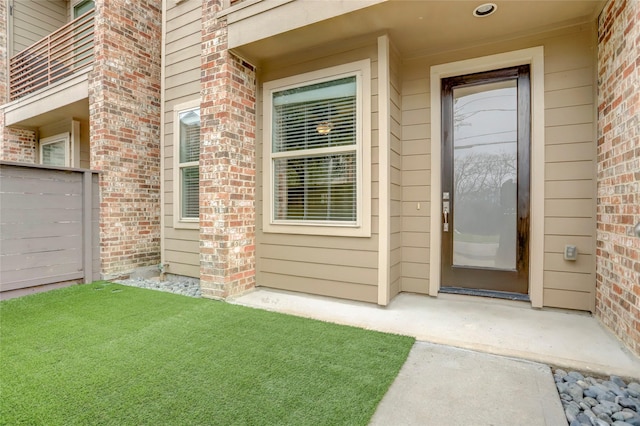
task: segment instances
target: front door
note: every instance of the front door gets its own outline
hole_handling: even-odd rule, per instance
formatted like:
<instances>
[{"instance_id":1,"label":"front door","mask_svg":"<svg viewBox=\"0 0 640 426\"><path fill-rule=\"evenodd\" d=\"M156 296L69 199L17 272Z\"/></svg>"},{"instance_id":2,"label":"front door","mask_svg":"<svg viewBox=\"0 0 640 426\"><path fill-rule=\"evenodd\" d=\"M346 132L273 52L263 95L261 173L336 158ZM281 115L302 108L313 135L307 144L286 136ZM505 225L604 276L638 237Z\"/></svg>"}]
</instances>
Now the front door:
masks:
<instances>
[{"instance_id":1,"label":"front door","mask_svg":"<svg viewBox=\"0 0 640 426\"><path fill-rule=\"evenodd\" d=\"M530 127L530 88L529 65L443 79L442 84L443 173L442 180L442 240L441 291L489 293L499 292L528 294Z\"/></svg>"}]
</instances>

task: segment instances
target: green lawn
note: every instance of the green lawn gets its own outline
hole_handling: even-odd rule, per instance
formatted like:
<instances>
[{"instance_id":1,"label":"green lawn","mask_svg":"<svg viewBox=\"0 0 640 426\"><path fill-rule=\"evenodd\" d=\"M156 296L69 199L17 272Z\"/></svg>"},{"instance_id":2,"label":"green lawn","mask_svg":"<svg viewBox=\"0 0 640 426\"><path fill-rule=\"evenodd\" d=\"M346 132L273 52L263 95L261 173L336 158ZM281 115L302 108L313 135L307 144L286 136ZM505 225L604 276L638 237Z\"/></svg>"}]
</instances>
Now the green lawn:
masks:
<instances>
[{"instance_id":1,"label":"green lawn","mask_svg":"<svg viewBox=\"0 0 640 426\"><path fill-rule=\"evenodd\" d=\"M412 338L369 331L211 301L106 283L94 283L0 302L0 424L85 425L110 424L114 425L305 424L321 425L366 424L405 360L413 342Z\"/></svg>"}]
</instances>

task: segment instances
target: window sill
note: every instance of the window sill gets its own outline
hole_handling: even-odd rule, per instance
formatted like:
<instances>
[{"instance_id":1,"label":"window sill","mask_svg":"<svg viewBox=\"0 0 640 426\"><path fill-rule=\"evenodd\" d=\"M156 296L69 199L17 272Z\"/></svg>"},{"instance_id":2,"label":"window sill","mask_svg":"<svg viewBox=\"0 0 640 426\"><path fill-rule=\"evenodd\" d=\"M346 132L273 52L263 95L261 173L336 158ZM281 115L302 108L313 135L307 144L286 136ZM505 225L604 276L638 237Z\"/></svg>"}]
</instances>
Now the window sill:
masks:
<instances>
[{"instance_id":1,"label":"window sill","mask_svg":"<svg viewBox=\"0 0 640 426\"><path fill-rule=\"evenodd\" d=\"M371 237L371 231L370 226L346 225L341 225L333 223L325 225L317 224L308 224L294 223L282 224L279 223L275 224L264 224L264 233L294 234L301 235L335 236L346 237L360 237L362 238Z\"/></svg>"},{"instance_id":2,"label":"window sill","mask_svg":"<svg viewBox=\"0 0 640 426\"><path fill-rule=\"evenodd\" d=\"M200 220L196 219L191 221L184 220L174 221L173 227L176 229L187 229L198 230L199 228L199 221Z\"/></svg>"}]
</instances>

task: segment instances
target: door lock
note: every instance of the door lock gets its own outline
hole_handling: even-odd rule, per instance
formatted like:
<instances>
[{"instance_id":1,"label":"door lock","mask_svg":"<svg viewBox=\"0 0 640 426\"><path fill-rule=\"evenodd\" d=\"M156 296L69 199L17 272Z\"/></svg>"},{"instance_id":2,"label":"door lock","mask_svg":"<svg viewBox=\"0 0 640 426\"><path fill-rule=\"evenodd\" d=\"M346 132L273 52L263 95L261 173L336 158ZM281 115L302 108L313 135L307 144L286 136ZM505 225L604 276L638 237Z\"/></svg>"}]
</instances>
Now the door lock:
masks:
<instances>
[{"instance_id":1,"label":"door lock","mask_svg":"<svg viewBox=\"0 0 640 426\"><path fill-rule=\"evenodd\" d=\"M449 229L449 222L450 202L448 201L443 201L443 209L442 207L444 219L443 226L443 231L448 233Z\"/></svg>"}]
</instances>

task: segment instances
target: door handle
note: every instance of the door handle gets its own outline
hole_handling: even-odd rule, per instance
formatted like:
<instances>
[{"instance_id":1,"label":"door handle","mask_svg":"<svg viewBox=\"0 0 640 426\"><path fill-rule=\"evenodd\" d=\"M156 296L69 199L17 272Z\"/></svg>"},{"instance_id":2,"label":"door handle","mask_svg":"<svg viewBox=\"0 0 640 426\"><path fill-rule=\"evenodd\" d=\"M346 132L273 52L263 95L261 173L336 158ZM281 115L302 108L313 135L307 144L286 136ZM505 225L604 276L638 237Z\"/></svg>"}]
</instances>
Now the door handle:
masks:
<instances>
[{"instance_id":1,"label":"door handle","mask_svg":"<svg viewBox=\"0 0 640 426\"><path fill-rule=\"evenodd\" d=\"M443 232L448 232L449 230L449 221L448 219L450 207L449 201L443 201L443 214L444 218L443 227Z\"/></svg>"}]
</instances>

